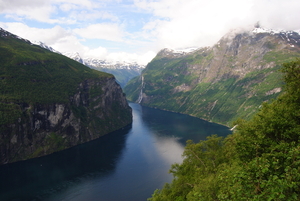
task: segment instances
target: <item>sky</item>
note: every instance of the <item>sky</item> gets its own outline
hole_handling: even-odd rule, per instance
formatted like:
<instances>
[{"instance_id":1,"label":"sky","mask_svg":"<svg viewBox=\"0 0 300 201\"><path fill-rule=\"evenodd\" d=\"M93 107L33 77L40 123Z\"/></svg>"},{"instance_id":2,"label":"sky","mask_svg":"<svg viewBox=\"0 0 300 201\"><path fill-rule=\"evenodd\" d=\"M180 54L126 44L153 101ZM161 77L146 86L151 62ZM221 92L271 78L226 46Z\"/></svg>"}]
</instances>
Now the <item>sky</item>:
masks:
<instances>
[{"instance_id":1,"label":"sky","mask_svg":"<svg viewBox=\"0 0 300 201\"><path fill-rule=\"evenodd\" d=\"M251 30L259 22L260 26L268 29L285 30L300 30L300 0L294 0L0 0L0 27L21 37L33 41L40 41L60 52L77 52L84 58L89 57L111 61L118 61L137 62L141 64L147 64L156 54L160 50L164 48L177 49L211 46L216 43L222 36L231 31Z\"/></svg>"}]
</instances>

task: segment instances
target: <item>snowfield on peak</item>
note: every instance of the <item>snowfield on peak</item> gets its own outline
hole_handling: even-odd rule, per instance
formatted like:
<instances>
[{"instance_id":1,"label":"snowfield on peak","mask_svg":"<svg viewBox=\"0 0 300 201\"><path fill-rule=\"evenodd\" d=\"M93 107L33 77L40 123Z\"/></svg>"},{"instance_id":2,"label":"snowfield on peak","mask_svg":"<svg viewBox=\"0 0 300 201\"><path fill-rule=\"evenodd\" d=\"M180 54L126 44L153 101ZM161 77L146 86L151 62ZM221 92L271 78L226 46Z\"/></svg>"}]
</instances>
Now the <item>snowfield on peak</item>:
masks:
<instances>
[{"instance_id":1,"label":"snowfield on peak","mask_svg":"<svg viewBox=\"0 0 300 201\"><path fill-rule=\"evenodd\" d=\"M260 28L256 28L251 31L254 33L262 33L277 34L291 34L296 33L300 35L300 30L295 30L291 31L290 29L290 31L284 30L279 30L269 29L258 27Z\"/></svg>"},{"instance_id":2,"label":"snowfield on peak","mask_svg":"<svg viewBox=\"0 0 300 201\"><path fill-rule=\"evenodd\" d=\"M197 47L187 47L189 48L178 49L174 49L173 52L176 53L190 53L195 51L201 48Z\"/></svg>"},{"instance_id":3,"label":"snowfield on peak","mask_svg":"<svg viewBox=\"0 0 300 201\"><path fill-rule=\"evenodd\" d=\"M109 61L93 58L82 58L78 52L60 52L56 50L51 47L40 41L29 41L33 44L37 45L41 47L49 50L56 53L61 54L76 61L85 65L89 67L97 69L97 68L101 68L120 69L127 69L136 70L140 71L145 68L145 65L138 64L137 62L130 62L122 61L124 62L118 61Z\"/></svg>"},{"instance_id":4,"label":"snowfield on peak","mask_svg":"<svg viewBox=\"0 0 300 201\"><path fill-rule=\"evenodd\" d=\"M55 53L62 54L60 52L56 50L51 47L40 41L30 41L32 44L37 45L45 49L47 49Z\"/></svg>"}]
</instances>

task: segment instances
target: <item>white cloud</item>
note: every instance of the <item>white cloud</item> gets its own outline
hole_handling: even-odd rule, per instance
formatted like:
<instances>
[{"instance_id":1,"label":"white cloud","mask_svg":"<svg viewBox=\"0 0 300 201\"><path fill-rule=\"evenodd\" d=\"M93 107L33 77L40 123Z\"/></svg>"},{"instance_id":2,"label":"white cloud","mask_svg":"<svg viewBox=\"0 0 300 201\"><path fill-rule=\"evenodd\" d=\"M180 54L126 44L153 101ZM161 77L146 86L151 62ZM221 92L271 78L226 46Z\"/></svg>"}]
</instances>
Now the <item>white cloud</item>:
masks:
<instances>
[{"instance_id":1,"label":"white cloud","mask_svg":"<svg viewBox=\"0 0 300 201\"><path fill-rule=\"evenodd\" d=\"M22 23L16 22L14 23L0 23L0 26L9 31L19 36L29 40L41 41L47 43L48 45L52 45L58 42L58 41L68 37L71 37L72 35L70 32L59 26L55 26L52 28L46 29L36 28L30 27Z\"/></svg>"},{"instance_id":2,"label":"white cloud","mask_svg":"<svg viewBox=\"0 0 300 201\"><path fill-rule=\"evenodd\" d=\"M82 56L84 58L92 58L105 59L107 56L108 52L106 48L102 47L96 47L98 48L91 49L87 48L85 49L86 51L82 53L81 57Z\"/></svg>"},{"instance_id":3,"label":"white cloud","mask_svg":"<svg viewBox=\"0 0 300 201\"><path fill-rule=\"evenodd\" d=\"M15 18L24 19L22 18L37 20L37 21L53 23L57 22L57 20L50 19L49 16L53 13L55 9L49 2L50 1L30 0L21 0L23 1L16 0L12 0L8 1L4 0L0 0L0 13L2 13L6 14L6 17L11 18L11 17Z\"/></svg>"},{"instance_id":4,"label":"white cloud","mask_svg":"<svg viewBox=\"0 0 300 201\"><path fill-rule=\"evenodd\" d=\"M137 62L141 64L146 64L154 57L156 53L152 51L148 51L139 53L135 53L117 52L112 53L108 52L105 47L99 46L95 48L91 48L83 45L79 39L69 31L59 26L56 26L52 28L46 29L33 28L26 25L22 23L0 23L0 27L25 39L33 41L40 41L60 52L78 52L84 59L89 57L111 61L116 61Z\"/></svg>"},{"instance_id":5,"label":"white cloud","mask_svg":"<svg viewBox=\"0 0 300 201\"><path fill-rule=\"evenodd\" d=\"M53 24L74 24L79 22L77 21L85 21L99 19L106 19L117 20L118 18L112 14L104 10L97 10L104 5L102 1L101 2L88 0L48 0L50 1L38 0L0 0L0 14L5 14L6 18L18 20L20 21L28 19Z\"/></svg>"},{"instance_id":6,"label":"white cloud","mask_svg":"<svg viewBox=\"0 0 300 201\"><path fill-rule=\"evenodd\" d=\"M55 26L52 28L45 29L37 28L33 28L26 25L22 23L0 23L0 27L3 27L4 29L21 37L27 39L31 41L40 41L60 52L78 52L81 54L83 54L85 50L86 50L90 49L81 44L78 38L76 37L70 32L59 26Z\"/></svg>"},{"instance_id":7,"label":"white cloud","mask_svg":"<svg viewBox=\"0 0 300 201\"><path fill-rule=\"evenodd\" d=\"M153 51L147 51L149 52L142 53L136 54L138 53L133 53L121 52L111 53L107 55L106 59L110 61L116 62L118 61L123 62L121 61L132 62L136 62L140 64L144 64L145 65L155 57L156 53Z\"/></svg>"},{"instance_id":8,"label":"white cloud","mask_svg":"<svg viewBox=\"0 0 300 201\"><path fill-rule=\"evenodd\" d=\"M144 27L144 32L156 39L156 43L161 47L178 48L193 46L207 46L212 45L218 41L222 36L231 30L245 28L253 28L254 24L259 21L261 25L269 28L280 29L300 29L299 21L300 17L300 4L298 0L288 0L284 1L276 0L271 1L269 0L229 0L225 1L217 0L142 0L135 0L135 5L140 9L153 14L155 16Z\"/></svg>"},{"instance_id":9,"label":"white cloud","mask_svg":"<svg viewBox=\"0 0 300 201\"><path fill-rule=\"evenodd\" d=\"M85 8L91 9L95 7L98 7L98 4L95 2L88 0L53 0L52 2L56 4L62 4L63 7L68 10L72 9Z\"/></svg>"},{"instance_id":10,"label":"white cloud","mask_svg":"<svg viewBox=\"0 0 300 201\"><path fill-rule=\"evenodd\" d=\"M299 21L300 17L300 2L297 0L287 0L283 1L277 0L270 1L266 0L254 0L254 5L252 8L252 17L268 28L278 29L291 30L295 30L300 29L300 25Z\"/></svg>"},{"instance_id":11,"label":"white cloud","mask_svg":"<svg viewBox=\"0 0 300 201\"><path fill-rule=\"evenodd\" d=\"M80 6L75 4L65 3L62 4L58 6L60 10L64 12L68 12L72 10L79 9L80 9Z\"/></svg>"},{"instance_id":12,"label":"white cloud","mask_svg":"<svg viewBox=\"0 0 300 201\"><path fill-rule=\"evenodd\" d=\"M138 55L137 59L136 60L138 63L146 65L147 64L156 56L156 52L152 51L149 51L142 54L143 55Z\"/></svg>"},{"instance_id":13,"label":"white cloud","mask_svg":"<svg viewBox=\"0 0 300 201\"><path fill-rule=\"evenodd\" d=\"M139 60L152 59L151 53L156 52L163 48L181 48L199 46L209 46L214 44L224 35L232 29L250 29L258 20L264 28L273 29L300 30L300 4L299 0L229 0L225 1L221 0L136 0L132 1L116 0L29 0L0 0L0 21L10 21L15 23L0 23L2 27L24 38L38 40L46 43L59 51L76 51L83 55L93 55L99 57L118 60ZM87 44L91 44L90 39L98 39L99 44L94 44L88 47ZM119 50L112 54L111 50ZM24 24L30 22L31 26Z\"/></svg>"},{"instance_id":14,"label":"white cloud","mask_svg":"<svg viewBox=\"0 0 300 201\"><path fill-rule=\"evenodd\" d=\"M119 25L118 24L106 23L101 23L97 24L93 24L83 28L74 29L73 31L80 36L84 38L93 39L102 39L112 41L122 41L123 33L123 32Z\"/></svg>"}]
</instances>

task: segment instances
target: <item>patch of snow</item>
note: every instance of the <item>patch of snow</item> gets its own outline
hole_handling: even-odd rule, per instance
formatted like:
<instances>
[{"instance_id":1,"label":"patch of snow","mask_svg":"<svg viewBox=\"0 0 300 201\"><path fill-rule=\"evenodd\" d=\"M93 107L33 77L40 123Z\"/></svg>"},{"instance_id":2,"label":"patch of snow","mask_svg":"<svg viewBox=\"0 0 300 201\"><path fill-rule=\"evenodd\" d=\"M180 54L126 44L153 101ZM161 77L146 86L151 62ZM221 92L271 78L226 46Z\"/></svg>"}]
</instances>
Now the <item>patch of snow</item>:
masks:
<instances>
[{"instance_id":1,"label":"patch of snow","mask_svg":"<svg viewBox=\"0 0 300 201\"><path fill-rule=\"evenodd\" d=\"M56 53L61 54L60 52L56 50L51 47L40 41L30 41L32 44L37 45L43 48L51 51Z\"/></svg>"},{"instance_id":2,"label":"patch of snow","mask_svg":"<svg viewBox=\"0 0 300 201\"><path fill-rule=\"evenodd\" d=\"M276 34L285 34L288 39L289 34L290 35L294 35L292 34L296 33L299 35L300 35L300 30L291 31L283 30L279 30L269 29L258 27L260 28L256 28L251 31L254 33L269 33L273 35Z\"/></svg>"},{"instance_id":3,"label":"patch of snow","mask_svg":"<svg viewBox=\"0 0 300 201\"><path fill-rule=\"evenodd\" d=\"M80 63L84 64L83 60L78 52L66 52L62 53L63 55L68 57Z\"/></svg>"},{"instance_id":4,"label":"patch of snow","mask_svg":"<svg viewBox=\"0 0 300 201\"><path fill-rule=\"evenodd\" d=\"M267 29L259 27L260 28L256 28L251 31L254 33L267 33L274 34L278 34L282 32L287 32L283 30L279 30Z\"/></svg>"},{"instance_id":5,"label":"patch of snow","mask_svg":"<svg viewBox=\"0 0 300 201\"><path fill-rule=\"evenodd\" d=\"M135 62L129 63L131 62L125 62L117 61L113 62L99 59L91 58L84 58L83 61L84 65L95 68L104 68L117 69L121 69L136 70L140 71L145 68L145 65L141 65Z\"/></svg>"},{"instance_id":6,"label":"patch of snow","mask_svg":"<svg viewBox=\"0 0 300 201\"><path fill-rule=\"evenodd\" d=\"M190 48L178 49L173 50L174 53L190 53L195 51L199 49L198 47L188 47Z\"/></svg>"}]
</instances>

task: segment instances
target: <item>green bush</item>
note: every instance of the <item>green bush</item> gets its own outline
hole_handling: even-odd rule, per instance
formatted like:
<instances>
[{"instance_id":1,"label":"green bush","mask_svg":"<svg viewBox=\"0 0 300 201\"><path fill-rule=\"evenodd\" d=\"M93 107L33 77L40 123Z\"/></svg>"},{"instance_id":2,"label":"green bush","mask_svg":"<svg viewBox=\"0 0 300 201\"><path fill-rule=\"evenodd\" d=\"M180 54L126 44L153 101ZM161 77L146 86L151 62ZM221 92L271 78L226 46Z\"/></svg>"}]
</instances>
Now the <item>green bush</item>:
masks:
<instances>
[{"instance_id":1,"label":"green bush","mask_svg":"<svg viewBox=\"0 0 300 201\"><path fill-rule=\"evenodd\" d=\"M228 136L224 139L215 135L208 137L206 141L202 141L198 143L188 142L183 155L184 159L183 164L173 164L170 172L175 176L171 184L166 184L163 189L155 191L149 201L186 200L194 201L199 200L272 200L300 200L300 194L300 88L300 58L298 60L284 64L281 70L284 74L285 88L285 92L271 103L264 103L260 111L249 121L243 120L239 120L235 122L237 126L234 134Z\"/></svg>"}]
</instances>

